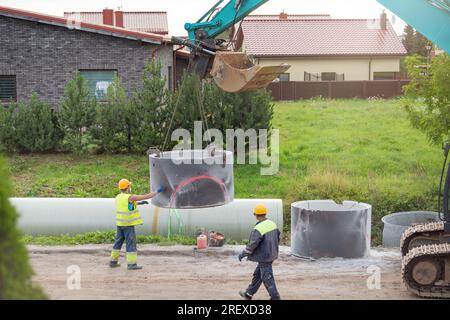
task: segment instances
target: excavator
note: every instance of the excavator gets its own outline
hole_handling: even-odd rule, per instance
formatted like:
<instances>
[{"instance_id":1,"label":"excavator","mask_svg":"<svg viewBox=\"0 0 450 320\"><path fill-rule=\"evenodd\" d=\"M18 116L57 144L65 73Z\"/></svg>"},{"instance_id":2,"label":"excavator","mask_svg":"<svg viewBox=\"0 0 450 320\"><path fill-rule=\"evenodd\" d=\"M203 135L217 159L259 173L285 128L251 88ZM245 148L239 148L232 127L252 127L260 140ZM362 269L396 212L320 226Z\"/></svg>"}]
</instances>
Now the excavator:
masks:
<instances>
[{"instance_id":1,"label":"excavator","mask_svg":"<svg viewBox=\"0 0 450 320\"><path fill-rule=\"evenodd\" d=\"M190 48L189 73L197 74L200 79L212 78L222 90L229 92L239 92L256 90L267 86L291 66L285 64L274 66L261 66L253 64L251 60L241 49L243 40L238 38L235 26L253 11L269 0L230 0L224 6L220 7L224 0L220 0L195 23L186 23L185 28L188 33L188 38L171 37L170 41L174 44ZM450 162L445 180L442 203L443 213L439 213L441 221L410 226L404 233L401 240L402 264L402 278L408 290L422 297L435 298L450 298L450 214L449 207L450 185ZM382 5L413 27L446 52L450 54L450 0L376 0ZM450 148L447 144L444 151L445 160L442 172L439 194L440 195L448 155Z\"/></svg>"},{"instance_id":2,"label":"excavator","mask_svg":"<svg viewBox=\"0 0 450 320\"><path fill-rule=\"evenodd\" d=\"M265 66L255 65L251 60L242 50L243 39L235 26L251 13L270 0L229 0L223 7L219 6L226 0L218 0L196 23L186 23L184 27L188 34L188 38L168 37L167 41L190 49L190 55L188 73L196 73L201 79L212 78L222 90L229 92L239 92L255 90L266 87L280 75L291 67L287 64L272 66ZM430 40L448 52L450 51L450 30L448 22L448 14L450 6L449 0L376 0L388 9L418 30Z\"/></svg>"}]
</instances>

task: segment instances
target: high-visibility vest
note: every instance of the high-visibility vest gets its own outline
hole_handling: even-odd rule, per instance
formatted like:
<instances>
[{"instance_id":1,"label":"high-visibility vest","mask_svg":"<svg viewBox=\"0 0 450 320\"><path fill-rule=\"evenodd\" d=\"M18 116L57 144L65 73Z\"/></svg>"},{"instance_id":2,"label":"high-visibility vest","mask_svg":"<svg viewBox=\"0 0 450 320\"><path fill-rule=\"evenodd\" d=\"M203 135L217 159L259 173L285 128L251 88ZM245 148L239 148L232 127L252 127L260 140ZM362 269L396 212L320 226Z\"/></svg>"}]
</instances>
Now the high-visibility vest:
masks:
<instances>
[{"instance_id":1,"label":"high-visibility vest","mask_svg":"<svg viewBox=\"0 0 450 320\"><path fill-rule=\"evenodd\" d=\"M116 208L116 226L132 226L139 225L143 224L140 213L138 211L136 202L133 202L133 210L129 210L129 201L130 194L122 193L117 195L115 200Z\"/></svg>"},{"instance_id":2,"label":"high-visibility vest","mask_svg":"<svg viewBox=\"0 0 450 320\"><path fill-rule=\"evenodd\" d=\"M267 233L276 229L277 229L277 225L272 221L267 219L255 225L254 229L258 230L259 231L261 235L263 235Z\"/></svg>"}]
</instances>

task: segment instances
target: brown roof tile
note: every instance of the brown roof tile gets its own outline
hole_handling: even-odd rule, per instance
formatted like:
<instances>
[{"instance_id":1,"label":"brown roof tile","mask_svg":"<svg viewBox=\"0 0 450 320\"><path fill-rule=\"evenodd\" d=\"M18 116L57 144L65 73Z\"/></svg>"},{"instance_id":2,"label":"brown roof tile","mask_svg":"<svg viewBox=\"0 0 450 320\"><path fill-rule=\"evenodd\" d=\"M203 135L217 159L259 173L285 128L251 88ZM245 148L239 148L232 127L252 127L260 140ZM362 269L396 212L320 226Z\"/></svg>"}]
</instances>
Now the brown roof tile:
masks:
<instances>
[{"instance_id":1,"label":"brown roof tile","mask_svg":"<svg viewBox=\"0 0 450 320\"><path fill-rule=\"evenodd\" d=\"M407 55L406 50L390 24L385 31L381 29L379 19L292 19L283 20L263 19L254 19L250 16L243 21L242 27L245 39L244 44L247 53L254 56L340 56L355 55L359 56L386 55Z\"/></svg>"},{"instance_id":2,"label":"brown roof tile","mask_svg":"<svg viewBox=\"0 0 450 320\"><path fill-rule=\"evenodd\" d=\"M68 29L72 29L75 28L83 31L97 33L105 35L149 42L157 44L160 44L164 42L163 36L158 34L140 32L112 26L100 24L96 24L84 22L76 23L69 18L66 18L55 16L29 11L15 8L0 6L0 15L20 19L32 21L64 27Z\"/></svg>"},{"instance_id":3,"label":"brown roof tile","mask_svg":"<svg viewBox=\"0 0 450 320\"><path fill-rule=\"evenodd\" d=\"M168 34L168 21L166 12L131 12L123 11L124 23L124 28L130 30L153 33L162 34ZM94 24L103 24L103 17L102 12L65 12L64 15L66 17L77 17L81 21Z\"/></svg>"}]
</instances>

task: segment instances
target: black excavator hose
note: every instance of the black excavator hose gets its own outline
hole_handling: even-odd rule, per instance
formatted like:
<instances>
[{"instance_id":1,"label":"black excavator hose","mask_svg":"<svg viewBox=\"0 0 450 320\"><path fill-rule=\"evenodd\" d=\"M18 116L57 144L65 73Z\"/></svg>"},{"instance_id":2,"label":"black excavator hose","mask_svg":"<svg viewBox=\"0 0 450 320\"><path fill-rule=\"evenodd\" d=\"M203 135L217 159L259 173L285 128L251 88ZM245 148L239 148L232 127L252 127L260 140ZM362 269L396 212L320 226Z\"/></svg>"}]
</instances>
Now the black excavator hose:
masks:
<instances>
[{"instance_id":1,"label":"black excavator hose","mask_svg":"<svg viewBox=\"0 0 450 320\"><path fill-rule=\"evenodd\" d=\"M215 55L215 49L209 46L205 43L200 41L194 41L190 39L186 38L187 39L174 36L173 37L172 35L171 40L172 43L177 45L189 47L195 51L204 53L213 56Z\"/></svg>"}]
</instances>

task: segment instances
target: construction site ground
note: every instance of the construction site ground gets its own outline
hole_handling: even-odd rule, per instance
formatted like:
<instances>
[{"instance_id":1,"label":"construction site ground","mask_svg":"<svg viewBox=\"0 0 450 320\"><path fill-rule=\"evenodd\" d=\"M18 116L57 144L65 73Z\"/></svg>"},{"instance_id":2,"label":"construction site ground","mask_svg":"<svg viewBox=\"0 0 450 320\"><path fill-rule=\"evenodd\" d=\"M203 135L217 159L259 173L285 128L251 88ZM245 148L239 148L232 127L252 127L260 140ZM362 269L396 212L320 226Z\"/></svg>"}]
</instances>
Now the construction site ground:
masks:
<instances>
[{"instance_id":1,"label":"construction site ground","mask_svg":"<svg viewBox=\"0 0 450 320\"><path fill-rule=\"evenodd\" d=\"M256 263L245 261L239 262L236 255L242 250L243 246L227 246L220 248L210 248L199 251L190 246L168 246L140 245L138 262L144 267L141 271L128 271L122 256L120 268L111 269L108 265L111 245L84 245L79 246L28 246L31 262L36 274L34 279L42 286L51 299L239 299L238 291L247 287ZM298 258L291 255L289 247L280 247L280 257L274 264L274 273L282 299L415 299L415 296L407 292L400 275L401 260L400 249L372 248L370 257L359 259L324 258L313 261ZM268 299L268 295L263 285L254 299ZM76 285L76 276L79 269L80 289ZM381 279L377 288L377 278Z\"/></svg>"}]
</instances>

